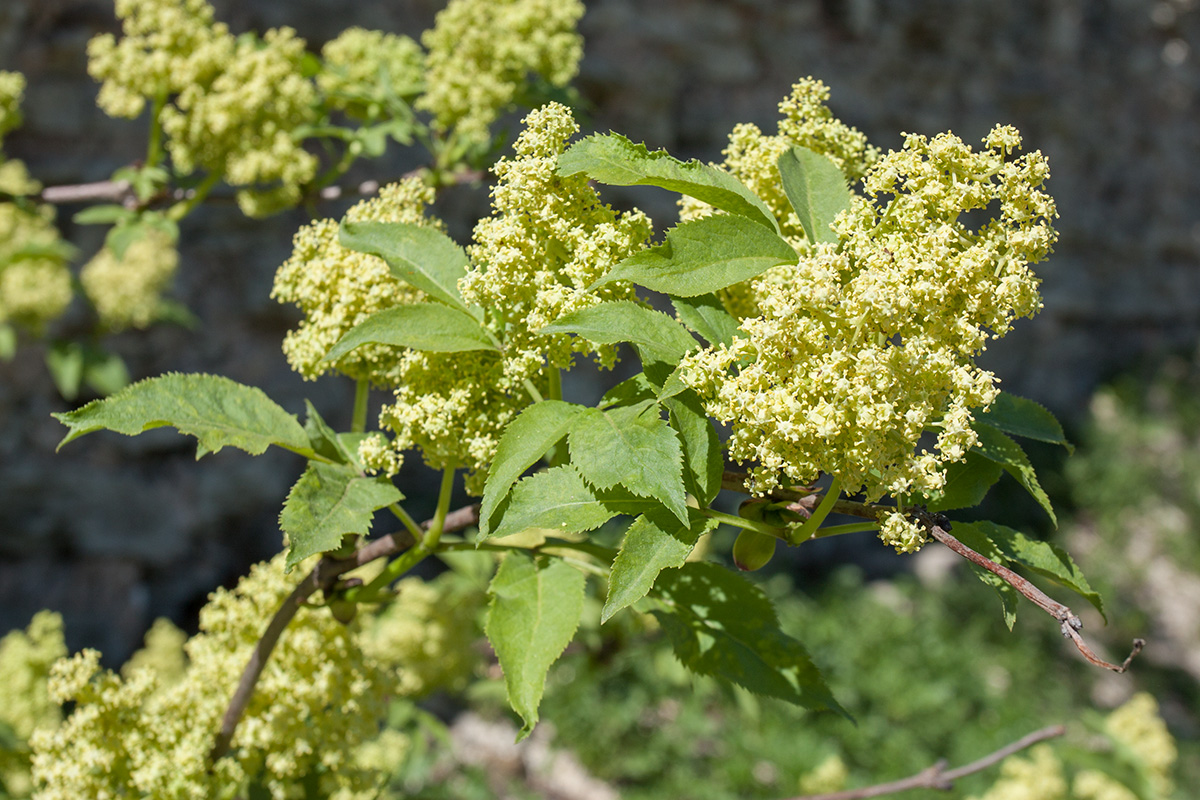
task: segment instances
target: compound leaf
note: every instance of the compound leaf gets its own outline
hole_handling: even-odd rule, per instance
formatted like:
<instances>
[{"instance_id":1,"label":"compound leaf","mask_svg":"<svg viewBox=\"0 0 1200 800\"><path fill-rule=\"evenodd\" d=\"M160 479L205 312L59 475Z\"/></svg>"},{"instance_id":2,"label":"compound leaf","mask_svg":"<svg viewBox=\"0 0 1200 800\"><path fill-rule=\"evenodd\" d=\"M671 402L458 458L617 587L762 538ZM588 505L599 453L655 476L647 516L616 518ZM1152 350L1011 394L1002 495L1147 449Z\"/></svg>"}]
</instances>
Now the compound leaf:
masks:
<instances>
[{"instance_id":1,"label":"compound leaf","mask_svg":"<svg viewBox=\"0 0 1200 800\"><path fill-rule=\"evenodd\" d=\"M366 221L362 222L342 221L338 240L343 247L383 258L394 276L447 304L464 311L468 310L457 288L457 282L465 274L469 261L464 249L443 233L431 227L412 223Z\"/></svg>"},{"instance_id":2,"label":"compound leaf","mask_svg":"<svg viewBox=\"0 0 1200 800\"><path fill-rule=\"evenodd\" d=\"M810 709L828 709L847 715L836 701L802 644L780 630L774 609L766 596L754 585L719 565L700 562L687 562L681 568L660 573L654 587L654 595L665 602L666 608L654 611L682 663L692 671L729 681L756 693L779 698Z\"/></svg>"},{"instance_id":3,"label":"compound leaf","mask_svg":"<svg viewBox=\"0 0 1200 800\"><path fill-rule=\"evenodd\" d=\"M979 436L979 443L975 451L984 457L997 463L1007 472L1015 478L1048 514L1056 526L1057 519L1050 500L1040 485L1034 470L1024 450L1006 434L989 424L977 421L973 426Z\"/></svg>"},{"instance_id":4,"label":"compound leaf","mask_svg":"<svg viewBox=\"0 0 1200 800\"><path fill-rule=\"evenodd\" d=\"M325 356L325 360L333 362L364 344L381 344L435 352L456 352L497 349L488 331L471 314L440 303L427 302L390 308L372 315L348 331Z\"/></svg>"},{"instance_id":5,"label":"compound leaf","mask_svg":"<svg viewBox=\"0 0 1200 800\"><path fill-rule=\"evenodd\" d=\"M661 401L669 409L672 426L678 433L682 443L685 468L684 475L686 487L704 507L708 506L720 491L724 468L723 449L715 427L705 412L697 395L690 390Z\"/></svg>"},{"instance_id":6,"label":"compound leaf","mask_svg":"<svg viewBox=\"0 0 1200 800\"><path fill-rule=\"evenodd\" d=\"M601 623L605 622L616 613L645 596L662 570L681 567L701 536L718 526L717 520L705 517L693 509L689 511L689 522L684 524L663 509L654 509L638 517L627 530L611 571L607 598L601 614Z\"/></svg>"},{"instance_id":7,"label":"compound leaf","mask_svg":"<svg viewBox=\"0 0 1200 800\"><path fill-rule=\"evenodd\" d=\"M1000 478L1004 471L1001 465L973 451L969 451L963 461L951 463L946 469L946 481L940 496L926 500L929 510L940 511L974 507L982 501L990 489Z\"/></svg>"},{"instance_id":8,"label":"compound leaf","mask_svg":"<svg viewBox=\"0 0 1200 800\"><path fill-rule=\"evenodd\" d=\"M735 336L739 335L739 325L737 319L730 315L718 298L712 294L686 298L671 298L678 318L690 329L700 335L711 344L731 344Z\"/></svg>"},{"instance_id":9,"label":"compound leaf","mask_svg":"<svg viewBox=\"0 0 1200 800\"><path fill-rule=\"evenodd\" d=\"M260 389L241 384L224 377L200 374L170 374L134 383L107 398L91 402L77 410L52 415L70 429L58 447L91 432L105 429L132 436L153 428L169 426L198 439L197 458L226 446L236 447L254 455L260 454L272 444L306 455L310 453L308 437L296 418L276 404Z\"/></svg>"},{"instance_id":10,"label":"compound leaf","mask_svg":"<svg viewBox=\"0 0 1200 800\"><path fill-rule=\"evenodd\" d=\"M568 464L537 473L521 480L513 490L509 502L487 533L481 531L480 538L503 537L533 528L545 529L562 535L593 530L619 514L641 514L651 502L619 490L601 493L590 488L574 467Z\"/></svg>"},{"instance_id":11,"label":"compound leaf","mask_svg":"<svg viewBox=\"0 0 1200 800\"><path fill-rule=\"evenodd\" d=\"M489 587L490 600L485 627L486 634L497 655L505 680L510 705L525 721L517 739L528 736L538 719L538 709L549 669L573 638L583 611L585 583L584 575L560 559L543 556L532 556L513 551L505 557Z\"/></svg>"},{"instance_id":12,"label":"compound leaf","mask_svg":"<svg viewBox=\"0 0 1200 800\"><path fill-rule=\"evenodd\" d=\"M369 532L375 511L403 499L403 495L388 479L381 477L373 478L360 476L351 466L311 462L290 491L280 516L281 529L288 535L289 549L286 566L289 571L298 563L312 555L338 549L345 534L365 535Z\"/></svg>"},{"instance_id":13,"label":"compound leaf","mask_svg":"<svg viewBox=\"0 0 1200 800\"><path fill-rule=\"evenodd\" d=\"M850 206L850 195L843 172L829 158L803 147L795 146L780 155L777 164L781 177L784 190L810 241L836 243L837 237L829 227L837 215Z\"/></svg>"},{"instance_id":14,"label":"compound leaf","mask_svg":"<svg viewBox=\"0 0 1200 800\"><path fill-rule=\"evenodd\" d=\"M558 159L558 175L566 177L583 172L602 184L625 186L634 185L651 185L693 197L721 210L752 219L757 223L778 232L778 223L765 203L747 187L730 174L713 166L694 161L682 162L663 151L650 152L644 144L636 144L617 133L591 135L573 144Z\"/></svg>"},{"instance_id":15,"label":"compound leaf","mask_svg":"<svg viewBox=\"0 0 1200 800\"><path fill-rule=\"evenodd\" d=\"M1064 446L1069 452L1074 450L1073 445L1067 440L1060 424L1051 412L1037 402L1006 392L1001 392L986 411L976 413L977 419L1011 435Z\"/></svg>"},{"instance_id":16,"label":"compound leaf","mask_svg":"<svg viewBox=\"0 0 1200 800\"><path fill-rule=\"evenodd\" d=\"M724 214L708 216L682 223L667 232L664 244L641 250L617 264L593 286L619 280L627 280L649 289L677 297L692 297L705 294L754 278L773 266L796 262L797 254L789 243L771 230L746 217Z\"/></svg>"},{"instance_id":17,"label":"compound leaf","mask_svg":"<svg viewBox=\"0 0 1200 800\"><path fill-rule=\"evenodd\" d=\"M686 352L697 347L698 343L682 324L664 314L626 300L603 303L566 314L555 322L540 329L540 333L574 333L596 343L611 344L619 342L629 342L637 348L643 362L661 362L674 366Z\"/></svg>"}]
</instances>

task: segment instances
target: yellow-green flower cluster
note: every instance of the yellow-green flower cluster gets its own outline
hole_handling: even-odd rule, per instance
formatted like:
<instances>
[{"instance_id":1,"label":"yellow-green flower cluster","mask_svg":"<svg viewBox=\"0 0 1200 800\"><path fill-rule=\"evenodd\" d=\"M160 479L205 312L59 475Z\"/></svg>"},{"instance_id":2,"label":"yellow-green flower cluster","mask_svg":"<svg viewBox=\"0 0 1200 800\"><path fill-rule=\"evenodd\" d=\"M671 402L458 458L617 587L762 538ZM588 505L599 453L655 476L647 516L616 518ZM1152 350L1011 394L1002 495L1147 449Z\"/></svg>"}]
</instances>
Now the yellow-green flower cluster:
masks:
<instances>
[{"instance_id":1,"label":"yellow-green flower cluster","mask_svg":"<svg viewBox=\"0 0 1200 800\"><path fill-rule=\"evenodd\" d=\"M1068 800L1068 785L1063 773L1063 765L1051 746L1043 744L1032 748L1029 757L1014 756L1004 760L1001 765L1001 776L991 789L976 800Z\"/></svg>"},{"instance_id":2,"label":"yellow-green flower cluster","mask_svg":"<svg viewBox=\"0 0 1200 800\"><path fill-rule=\"evenodd\" d=\"M247 215L262 215L299 201L300 186L313 179L318 161L292 138L294 129L315 119L316 88L300 71L305 44L288 28L267 31L261 40L251 36L234 37L223 24L213 22L213 8L204 0L117 0L116 11L124 26L121 40L106 33L89 42L89 73L103 83L97 102L110 116L137 117L149 99L157 110L175 168L185 175L201 168L235 186L253 187L239 193L239 203Z\"/></svg>"},{"instance_id":3,"label":"yellow-green flower cluster","mask_svg":"<svg viewBox=\"0 0 1200 800\"><path fill-rule=\"evenodd\" d=\"M71 275L65 264L62 241L53 222L54 212L51 206L40 206L33 209L13 203L0 203L0 323L11 322L40 333L45 326L63 313L72 299ZM7 176L20 184L24 171L22 167L19 176L11 173Z\"/></svg>"},{"instance_id":4,"label":"yellow-green flower cluster","mask_svg":"<svg viewBox=\"0 0 1200 800\"><path fill-rule=\"evenodd\" d=\"M297 328L287 333L283 346L289 365L306 379L313 380L333 368L356 379L367 379L378 385L395 385L398 380L398 349L379 345L362 346L332 364L323 361L325 355L344 334L376 312L399 305L420 302L424 293L394 277L383 259L343 248L338 242L338 221L321 219L300 229L294 237L292 256L277 271L271 296L278 301L298 304L305 317ZM423 212L434 197L433 189L416 177L383 187L377 196L351 206L345 218L351 222L379 221L429 225L440 229L443 225Z\"/></svg>"},{"instance_id":5,"label":"yellow-green flower cluster","mask_svg":"<svg viewBox=\"0 0 1200 800\"><path fill-rule=\"evenodd\" d=\"M827 105L830 94L829 88L819 80L807 78L793 85L791 94L778 105L781 116L776 135L768 136L754 123L739 124L731 132L721 167L739 179L760 197L776 217L783 235L799 252L808 252L808 238L784 191L777 165L778 158L793 146L802 146L831 159L851 181L857 181L880 156L880 151L869 144L864 134L835 118ZM759 312L752 284L747 282L722 290L719 294L729 311L739 318L756 316ZM712 213L712 206L686 196L679 200L681 220L689 220ZM787 267L770 270L759 279L758 284L785 283L791 280L791 271Z\"/></svg>"},{"instance_id":6,"label":"yellow-green flower cluster","mask_svg":"<svg viewBox=\"0 0 1200 800\"><path fill-rule=\"evenodd\" d=\"M155 673L161 685L171 686L184 678L187 665L184 648L188 636L167 618L157 618L144 638L144 646L133 654L121 669L122 676L129 680L135 671L149 669Z\"/></svg>"},{"instance_id":7,"label":"yellow-green flower cluster","mask_svg":"<svg viewBox=\"0 0 1200 800\"><path fill-rule=\"evenodd\" d=\"M329 107L345 111L353 117L366 118L369 104L381 105L390 93L407 97L416 94L423 84L424 53L419 45L409 37L351 27L323 47L324 70L317 75L317 85L326 96Z\"/></svg>"},{"instance_id":8,"label":"yellow-green flower cluster","mask_svg":"<svg viewBox=\"0 0 1200 800\"><path fill-rule=\"evenodd\" d=\"M525 381L545 393L548 378L543 367L569 367L574 353L595 353L601 364L612 366L617 350L564 335L540 335L538 330L570 312L607 300L634 299L630 284L608 284L593 292L586 288L623 258L643 247L651 232L650 222L639 212L618 214L601 202L584 177L561 178L555 175L557 160L577 126L566 107L552 103L528 115L513 158L501 160L494 168L499 180L492 192L493 215L477 223L469 253L471 265L458 287L466 302L484 307L490 327L504 346L501 356L490 352L443 353L405 352L400 359L395 404L384 407L379 423L396 434L392 445L399 451L418 446L430 467L467 469L467 491L478 492L505 425L529 402Z\"/></svg>"},{"instance_id":9,"label":"yellow-green flower cluster","mask_svg":"<svg viewBox=\"0 0 1200 800\"><path fill-rule=\"evenodd\" d=\"M1005 334L1015 317L1033 315L1040 307L1037 282L1028 265L1046 257L1055 236L1049 220L1056 215L1052 199L1039 188L1048 175L1045 159L1036 152L1008 162L1004 156L1020 143L1012 128L997 128L986 140L987 147L978 153L951 134L908 137L903 149L878 160L863 177L865 192L833 223L839 242L817 244L802 254L785 282L771 276L753 286L761 315L742 320L743 339L690 356L684 363L683 379L700 393L711 416L733 426L728 448L734 460L753 462L747 489L764 494L785 480L808 485L822 472L835 476L847 492L863 491L869 501L913 493L936 494L944 487L944 465L961 459L978 440L971 426L973 409L989 405L997 393L994 376L972 363L989 339ZM883 540L903 551L915 550L925 537L916 524L893 514L881 527ZM925 431L936 432L936 451L914 450ZM994 200L1000 211L995 218L973 222Z\"/></svg>"},{"instance_id":10,"label":"yellow-green flower cluster","mask_svg":"<svg viewBox=\"0 0 1200 800\"><path fill-rule=\"evenodd\" d=\"M1130 751L1140 762L1158 794L1163 797L1169 797L1173 791L1172 770L1178 756L1176 744L1159 713L1158 705L1152 695L1141 691L1111 714L1105 720L1105 729L1111 738Z\"/></svg>"},{"instance_id":11,"label":"yellow-green flower cluster","mask_svg":"<svg viewBox=\"0 0 1200 800\"><path fill-rule=\"evenodd\" d=\"M22 123L22 117L20 107L26 83L24 76L20 73L7 71L0 71L0 145L2 145L4 136Z\"/></svg>"},{"instance_id":12,"label":"yellow-green flower cluster","mask_svg":"<svg viewBox=\"0 0 1200 800\"><path fill-rule=\"evenodd\" d=\"M559 156L578 127L567 107L551 102L525 117L525 128L515 144L516 157L502 159L493 167L499 181L492 191L493 214L476 224L470 254L472 267L458 285L465 299L490 311L505 346L506 374L516 382L536 375L545 363L554 368L569 368L574 353L595 353L602 366L611 366L616 356L615 346L597 346L583 339L562 334L542 335L539 329L574 311L606 301L635 299L633 285L617 281L591 291L587 288L620 261L645 246L653 230L649 219L639 211L618 214L602 202L583 174L565 178L555 175Z\"/></svg>"},{"instance_id":13,"label":"yellow-green flower cluster","mask_svg":"<svg viewBox=\"0 0 1200 800\"><path fill-rule=\"evenodd\" d=\"M232 591L217 590L200 614L200 633L185 645L189 666L183 679L168 685L150 665L130 670L126 679L99 668L98 654L89 650L55 664L48 687L56 702L74 701L75 709L58 730L36 732L31 741L37 796L46 800L86 797L225 798L244 796L249 785L256 782L279 800L296 796L308 778L320 797L347 798L373 784L373 775L361 766L355 749L376 736L388 688L382 668L363 654L353 629L339 623L324 609L300 609L265 668L234 739L230 756L219 760L210 771L207 757L222 715L253 646L261 634L263 622L291 591L282 556L258 567Z\"/></svg>"},{"instance_id":14,"label":"yellow-green flower cluster","mask_svg":"<svg viewBox=\"0 0 1200 800\"><path fill-rule=\"evenodd\" d=\"M512 104L530 72L535 73L554 86L563 87L575 76L582 53L582 40L574 27L585 11L581 0L452 0L436 18L435 27L423 33L422 42L427 50L426 92L417 102L417 107L433 113L437 127L443 130L452 129L467 139L487 141L491 123Z\"/></svg>"},{"instance_id":15,"label":"yellow-green flower cluster","mask_svg":"<svg viewBox=\"0 0 1200 800\"><path fill-rule=\"evenodd\" d=\"M178 265L178 254L171 236L160 230L148 228L141 236L129 244L119 259L109 247L102 248L81 270L80 279L85 293L95 308L101 324L112 331L134 328L145 329L158 317L163 292L169 287Z\"/></svg>"},{"instance_id":16,"label":"yellow-green flower cluster","mask_svg":"<svg viewBox=\"0 0 1200 800\"><path fill-rule=\"evenodd\" d=\"M52 665L66 654L61 616L55 612L43 611L35 615L24 631L16 630L0 639L0 724L5 725L18 740L25 741L37 730L52 730L62 721L58 703L52 702L47 689L47 681ZM0 748L0 785L13 797L26 796L32 788L29 757L15 749Z\"/></svg>"}]
</instances>

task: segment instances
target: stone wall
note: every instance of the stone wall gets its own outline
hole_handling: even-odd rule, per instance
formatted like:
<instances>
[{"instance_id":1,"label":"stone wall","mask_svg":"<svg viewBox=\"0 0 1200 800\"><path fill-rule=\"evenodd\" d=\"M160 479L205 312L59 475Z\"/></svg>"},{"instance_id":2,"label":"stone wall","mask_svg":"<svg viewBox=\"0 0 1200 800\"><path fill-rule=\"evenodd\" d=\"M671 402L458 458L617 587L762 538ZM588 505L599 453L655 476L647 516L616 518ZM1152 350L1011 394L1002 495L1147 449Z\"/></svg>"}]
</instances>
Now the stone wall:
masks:
<instances>
[{"instance_id":1,"label":"stone wall","mask_svg":"<svg viewBox=\"0 0 1200 800\"><path fill-rule=\"evenodd\" d=\"M886 148L899 146L901 130L931 134L948 129L978 141L995 122L1012 123L1050 157L1061 237L1055 256L1043 269L1046 311L993 348L985 358L1013 390L1041 400L1069 419L1078 419L1093 388L1109 375L1194 346L1200 322L1200 127L1195 113L1200 17L1192 0L1048 0L1038 3L998 3L987 0L654 0L592 0L582 24L587 51L578 85L592 105L592 128L617 131L679 155L715 161L734 122L752 121L773 129L776 105L796 78L812 74L832 86L834 111ZM300 461L278 452L259 459L225 452L194 464L194 446L168 431L131 439L103 434L52 452L63 430L48 414L66 408L46 377L37 347L28 347L0 370L0 629L25 624L34 609L49 606L67 611L70 644L101 647L115 661L129 652L152 617L165 613L183 621L214 585L231 580L281 544L275 518ZM301 412L305 395L336 419L349 394L337 381L305 384L287 370L278 343L294 316L267 298L273 271L288 254L290 236L305 218L298 212L257 223L219 205L196 215L184 225L178 294L203 321L200 330L164 329L121 337L114 343L139 378L171 370L214 372L261 386L290 410ZM85 42L97 32L116 29L109 0L3 0L0 4L0 68L22 70L29 79L26 125L6 145L49 185L102 179L143 151L143 126L105 118L94 106L96 87L86 76ZM315 48L350 24L412 34L428 26L441 3L434 1L216 0L217 13L236 31L292 24ZM460 235L482 207L479 198L459 191L441 204ZM666 194L648 191L614 194L668 221L674 208ZM70 225L66 208L63 229L87 253L99 246L99 231ZM363 175L387 178L406 167L399 156Z\"/></svg>"}]
</instances>

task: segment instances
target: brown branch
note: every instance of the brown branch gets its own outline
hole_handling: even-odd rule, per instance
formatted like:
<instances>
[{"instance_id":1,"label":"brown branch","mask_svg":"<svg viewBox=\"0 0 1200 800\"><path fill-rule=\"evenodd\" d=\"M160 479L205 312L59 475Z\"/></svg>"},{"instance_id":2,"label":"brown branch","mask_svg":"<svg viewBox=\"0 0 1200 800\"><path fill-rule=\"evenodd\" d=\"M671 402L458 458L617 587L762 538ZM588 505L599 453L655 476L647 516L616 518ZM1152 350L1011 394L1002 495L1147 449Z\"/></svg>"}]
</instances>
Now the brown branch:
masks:
<instances>
[{"instance_id":1,"label":"brown branch","mask_svg":"<svg viewBox=\"0 0 1200 800\"><path fill-rule=\"evenodd\" d=\"M415 544L406 530L370 541L348 558L340 559L324 556L307 576L303 578L274 614L262 636L256 644L223 716L221 725L209 754L210 762L215 762L228 753L238 724L252 696L257 682L278 640L299 609L313 593L319 590L328 593L336 584L341 575L378 559L397 554ZM448 532L462 529L478 523L478 503L451 512L446 516L443 531ZM427 530L433 522L428 519L420 525Z\"/></svg>"},{"instance_id":2,"label":"brown branch","mask_svg":"<svg viewBox=\"0 0 1200 800\"><path fill-rule=\"evenodd\" d=\"M946 790L952 789L956 780L988 768L1017 752L1041 741L1063 735L1066 728L1060 724L1033 732L973 762L952 770L946 770L944 761L939 762L911 777L887 783L852 790L790 798L789 800L858 800L920 788Z\"/></svg>"},{"instance_id":3,"label":"brown branch","mask_svg":"<svg viewBox=\"0 0 1200 800\"><path fill-rule=\"evenodd\" d=\"M1023 577L977 552L937 525L928 525L927 528L932 536L955 552L978 566L995 574L1059 622L1063 636L1071 639L1084 657L1094 665L1120 673L1125 672L1133 659L1145 645L1145 639L1135 639L1129 656L1119 665L1108 662L1097 656L1088 646L1079 633L1083 626L1082 621L1066 606L1052 599Z\"/></svg>"}]
</instances>

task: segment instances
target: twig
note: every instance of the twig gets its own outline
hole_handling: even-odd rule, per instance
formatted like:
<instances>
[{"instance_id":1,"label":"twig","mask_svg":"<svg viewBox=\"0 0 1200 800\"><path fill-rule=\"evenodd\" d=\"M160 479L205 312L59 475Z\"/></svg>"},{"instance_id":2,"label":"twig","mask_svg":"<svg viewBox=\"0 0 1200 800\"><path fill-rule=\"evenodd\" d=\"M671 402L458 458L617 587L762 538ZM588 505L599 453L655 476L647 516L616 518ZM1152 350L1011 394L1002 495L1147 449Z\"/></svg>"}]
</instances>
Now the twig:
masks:
<instances>
[{"instance_id":1,"label":"twig","mask_svg":"<svg viewBox=\"0 0 1200 800\"><path fill-rule=\"evenodd\" d=\"M1033 732L973 762L952 770L946 770L944 760L939 762L911 777L887 783L852 790L790 798L789 800L858 800L920 788L946 790L952 789L956 780L988 768L1017 752L1041 741L1063 735L1066 728L1060 724Z\"/></svg>"},{"instance_id":2,"label":"twig","mask_svg":"<svg viewBox=\"0 0 1200 800\"><path fill-rule=\"evenodd\" d=\"M959 555L996 575L1053 617L1059 621L1063 636L1071 639L1084 657L1094 665L1120 673L1125 672L1133 659L1145 645L1145 639L1135 639L1129 656L1119 665L1108 662L1097 656L1084 641L1079 633L1083 626L1081 620L1066 606L1052 599L1023 577L977 552L937 525L927 525L930 534Z\"/></svg>"},{"instance_id":3,"label":"twig","mask_svg":"<svg viewBox=\"0 0 1200 800\"><path fill-rule=\"evenodd\" d=\"M211 763L228 754L238 724L253 694L257 681L280 637L299 609L317 589L328 593L342 574L381 558L396 554L415 544L405 530L372 540L348 558L338 559L325 555L308 575L303 578L275 613L253 651L227 707L209 755ZM478 523L478 503L452 511L446 515L443 531L457 531ZM427 530L433 520L427 520L420 525Z\"/></svg>"}]
</instances>

